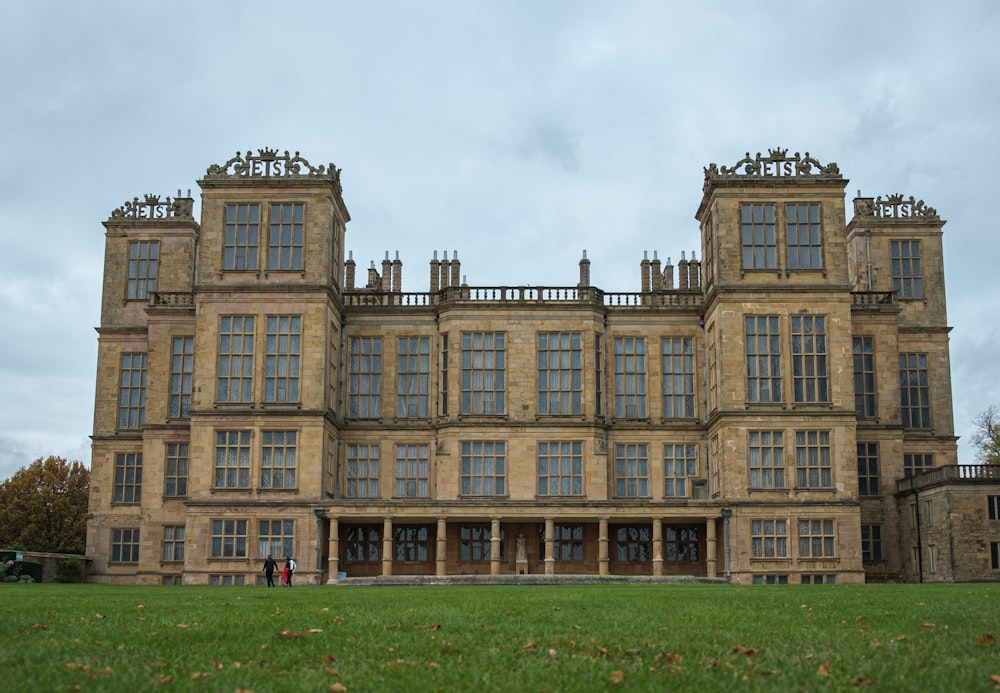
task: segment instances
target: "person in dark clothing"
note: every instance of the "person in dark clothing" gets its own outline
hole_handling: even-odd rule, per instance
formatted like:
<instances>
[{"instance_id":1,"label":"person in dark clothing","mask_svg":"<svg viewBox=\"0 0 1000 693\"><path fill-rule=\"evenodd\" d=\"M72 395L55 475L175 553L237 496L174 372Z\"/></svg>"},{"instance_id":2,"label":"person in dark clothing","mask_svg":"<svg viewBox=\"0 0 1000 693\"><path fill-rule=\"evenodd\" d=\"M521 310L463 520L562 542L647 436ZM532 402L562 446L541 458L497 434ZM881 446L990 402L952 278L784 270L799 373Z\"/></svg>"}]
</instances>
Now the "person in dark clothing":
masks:
<instances>
[{"instance_id":1,"label":"person in dark clothing","mask_svg":"<svg viewBox=\"0 0 1000 693\"><path fill-rule=\"evenodd\" d=\"M272 555L268 555L264 563L263 569L265 573L267 587L275 587L274 578L274 573L277 568L277 563Z\"/></svg>"},{"instance_id":2,"label":"person in dark clothing","mask_svg":"<svg viewBox=\"0 0 1000 693\"><path fill-rule=\"evenodd\" d=\"M284 585L288 587L292 586L292 578L297 566L295 560L290 557L286 557L286 563L284 571L287 571L287 576L285 579Z\"/></svg>"}]
</instances>

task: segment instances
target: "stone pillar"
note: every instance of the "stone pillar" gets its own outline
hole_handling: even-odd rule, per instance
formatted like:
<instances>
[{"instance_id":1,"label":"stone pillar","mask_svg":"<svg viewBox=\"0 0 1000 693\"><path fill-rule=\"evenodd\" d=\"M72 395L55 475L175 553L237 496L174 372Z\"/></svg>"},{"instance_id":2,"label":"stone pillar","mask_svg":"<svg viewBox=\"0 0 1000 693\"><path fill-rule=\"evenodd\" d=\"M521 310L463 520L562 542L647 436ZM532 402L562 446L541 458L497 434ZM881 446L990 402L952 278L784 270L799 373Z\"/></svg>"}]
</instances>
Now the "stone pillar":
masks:
<instances>
[{"instance_id":1,"label":"stone pillar","mask_svg":"<svg viewBox=\"0 0 1000 693\"><path fill-rule=\"evenodd\" d=\"M345 275L345 288L352 291L355 287L356 263L353 259L353 251L349 251L349 256L346 262Z\"/></svg>"},{"instance_id":2,"label":"stone pillar","mask_svg":"<svg viewBox=\"0 0 1000 693\"><path fill-rule=\"evenodd\" d=\"M429 292L435 292L439 290L440 270L440 264L436 249L433 254L433 258L430 264L430 279Z\"/></svg>"},{"instance_id":3,"label":"stone pillar","mask_svg":"<svg viewBox=\"0 0 1000 693\"><path fill-rule=\"evenodd\" d=\"M385 517L383 523L382 554L382 576L392 576L393 552L393 521L391 517Z\"/></svg>"},{"instance_id":4,"label":"stone pillar","mask_svg":"<svg viewBox=\"0 0 1000 693\"><path fill-rule=\"evenodd\" d=\"M657 255L657 251L654 251L654 257L651 263L651 287L653 291L659 291L662 287L662 280L661 263Z\"/></svg>"},{"instance_id":5,"label":"stone pillar","mask_svg":"<svg viewBox=\"0 0 1000 693\"><path fill-rule=\"evenodd\" d=\"M458 254L457 250L453 250L453 256L450 268L450 285L456 287L460 286L461 280L461 264L458 258Z\"/></svg>"},{"instance_id":6,"label":"stone pillar","mask_svg":"<svg viewBox=\"0 0 1000 693\"><path fill-rule=\"evenodd\" d=\"M327 584L337 584L337 574L339 571L339 525L338 518L334 517L329 517L329 531L328 542L329 560L328 577Z\"/></svg>"},{"instance_id":7,"label":"stone pillar","mask_svg":"<svg viewBox=\"0 0 1000 693\"><path fill-rule=\"evenodd\" d=\"M674 289L674 267L669 256L663 270L662 287L665 289Z\"/></svg>"},{"instance_id":8,"label":"stone pillar","mask_svg":"<svg viewBox=\"0 0 1000 693\"><path fill-rule=\"evenodd\" d=\"M448 252L446 249L443 253L443 258L440 265L440 287L443 289L450 286L450 262L448 258Z\"/></svg>"},{"instance_id":9,"label":"stone pillar","mask_svg":"<svg viewBox=\"0 0 1000 693\"><path fill-rule=\"evenodd\" d=\"M699 289L701 284L700 269L701 263L696 259L695 250L691 252L692 257L688 264L689 284L690 289Z\"/></svg>"},{"instance_id":10,"label":"stone pillar","mask_svg":"<svg viewBox=\"0 0 1000 693\"><path fill-rule=\"evenodd\" d=\"M501 533L500 518L495 517L491 519L491 537L490 541L491 553L491 566L490 564L491 575L499 575L501 568L501 561L500 557L501 547Z\"/></svg>"},{"instance_id":11,"label":"stone pillar","mask_svg":"<svg viewBox=\"0 0 1000 693\"><path fill-rule=\"evenodd\" d=\"M447 575L447 525L445 517L438 517L437 522L436 557L436 576L441 577Z\"/></svg>"},{"instance_id":12,"label":"stone pillar","mask_svg":"<svg viewBox=\"0 0 1000 693\"><path fill-rule=\"evenodd\" d=\"M640 266L641 268L641 291L645 293L649 292L651 284L650 279L650 263L648 259L646 251L644 251L644 256Z\"/></svg>"},{"instance_id":13,"label":"stone pillar","mask_svg":"<svg viewBox=\"0 0 1000 693\"><path fill-rule=\"evenodd\" d=\"M608 518L603 517L599 519L599 575L604 576L609 575L609 548L608 525Z\"/></svg>"},{"instance_id":14,"label":"stone pillar","mask_svg":"<svg viewBox=\"0 0 1000 693\"><path fill-rule=\"evenodd\" d=\"M716 519L710 516L706 521L706 563L707 577L718 577L717 539L716 536Z\"/></svg>"},{"instance_id":15,"label":"stone pillar","mask_svg":"<svg viewBox=\"0 0 1000 693\"><path fill-rule=\"evenodd\" d=\"M658 577L663 575L663 559L662 522L662 518L653 518L653 575Z\"/></svg>"},{"instance_id":16,"label":"stone pillar","mask_svg":"<svg viewBox=\"0 0 1000 693\"><path fill-rule=\"evenodd\" d=\"M397 250L392 265L392 291L396 293L401 293L401 275L402 263L399 257L399 253Z\"/></svg>"},{"instance_id":17,"label":"stone pillar","mask_svg":"<svg viewBox=\"0 0 1000 693\"><path fill-rule=\"evenodd\" d=\"M590 262L587 258L586 251L585 249L583 252L582 258L579 263L579 287L584 288L590 286Z\"/></svg>"},{"instance_id":18,"label":"stone pillar","mask_svg":"<svg viewBox=\"0 0 1000 693\"><path fill-rule=\"evenodd\" d=\"M685 254L683 250L677 267L678 271L678 289L689 289L689 279L688 262L685 258Z\"/></svg>"},{"instance_id":19,"label":"stone pillar","mask_svg":"<svg viewBox=\"0 0 1000 693\"><path fill-rule=\"evenodd\" d=\"M388 293L391 289L391 270L392 264L389 258L389 252L385 250L385 256L382 262L381 290Z\"/></svg>"},{"instance_id":20,"label":"stone pillar","mask_svg":"<svg viewBox=\"0 0 1000 693\"><path fill-rule=\"evenodd\" d=\"M555 575L554 540L554 520L551 518L545 518L545 543L544 562L546 575Z\"/></svg>"}]
</instances>

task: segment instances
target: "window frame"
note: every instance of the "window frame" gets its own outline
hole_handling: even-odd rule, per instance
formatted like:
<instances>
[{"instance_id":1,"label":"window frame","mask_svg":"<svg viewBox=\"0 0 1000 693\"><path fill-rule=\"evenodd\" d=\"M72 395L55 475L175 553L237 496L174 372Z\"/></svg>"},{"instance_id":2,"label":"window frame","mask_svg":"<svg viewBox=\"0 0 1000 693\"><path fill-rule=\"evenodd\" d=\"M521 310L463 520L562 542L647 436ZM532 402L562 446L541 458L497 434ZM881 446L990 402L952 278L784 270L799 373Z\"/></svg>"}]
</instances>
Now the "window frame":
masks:
<instances>
[{"instance_id":1,"label":"window frame","mask_svg":"<svg viewBox=\"0 0 1000 693\"><path fill-rule=\"evenodd\" d=\"M893 289L898 299L903 300L922 300L924 296L921 260L922 255L921 241L914 239L901 240L890 240L890 271Z\"/></svg>"},{"instance_id":2,"label":"window frame","mask_svg":"<svg viewBox=\"0 0 1000 693\"><path fill-rule=\"evenodd\" d=\"M305 202L271 202L269 209L267 249L266 254L266 268L267 272L284 271L304 271L305 227ZM290 218L286 220L286 211L290 212Z\"/></svg>"},{"instance_id":3,"label":"window frame","mask_svg":"<svg viewBox=\"0 0 1000 693\"><path fill-rule=\"evenodd\" d=\"M622 336L613 338L614 417L618 419L643 419L647 417L647 389L646 338L642 336Z\"/></svg>"},{"instance_id":4,"label":"window frame","mask_svg":"<svg viewBox=\"0 0 1000 693\"><path fill-rule=\"evenodd\" d=\"M142 500L142 485L143 453L139 452L115 453L113 492L112 505L140 505Z\"/></svg>"},{"instance_id":5,"label":"window frame","mask_svg":"<svg viewBox=\"0 0 1000 693\"><path fill-rule=\"evenodd\" d=\"M464 415L487 416L506 416L506 332L462 332L460 402L460 413Z\"/></svg>"},{"instance_id":6,"label":"window frame","mask_svg":"<svg viewBox=\"0 0 1000 693\"><path fill-rule=\"evenodd\" d=\"M538 497L580 497L585 496L583 464L583 441L536 441L536 460ZM556 491L551 490L554 484Z\"/></svg>"},{"instance_id":7,"label":"window frame","mask_svg":"<svg viewBox=\"0 0 1000 693\"><path fill-rule=\"evenodd\" d=\"M693 418L697 415L695 399L695 376L694 339L690 337L662 337L661 342L661 371L663 407L662 414L663 418Z\"/></svg>"},{"instance_id":8,"label":"window frame","mask_svg":"<svg viewBox=\"0 0 1000 693\"><path fill-rule=\"evenodd\" d=\"M383 364L382 337L376 336L356 336L349 339L348 392L348 409L349 417L355 419L377 419L381 417L382 368Z\"/></svg>"},{"instance_id":9,"label":"window frame","mask_svg":"<svg viewBox=\"0 0 1000 693\"><path fill-rule=\"evenodd\" d=\"M539 415L550 416L581 415L583 411L583 336L581 332L537 332L536 337L536 353L537 403Z\"/></svg>"},{"instance_id":10,"label":"window frame","mask_svg":"<svg viewBox=\"0 0 1000 693\"><path fill-rule=\"evenodd\" d=\"M298 430L261 430L261 452L259 482L259 489L280 490L297 490L297 466Z\"/></svg>"},{"instance_id":11,"label":"window frame","mask_svg":"<svg viewBox=\"0 0 1000 693\"><path fill-rule=\"evenodd\" d=\"M346 498L380 498L379 482L380 476L380 444L351 443L347 445L347 465L345 471Z\"/></svg>"},{"instance_id":12,"label":"window frame","mask_svg":"<svg viewBox=\"0 0 1000 693\"><path fill-rule=\"evenodd\" d=\"M265 320L264 387L264 402L270 404L301 403L300 373L302 353L302 315L266 315Z\"/></svg>"},{"instance_id":13,"label":"window frame","mask_svg":"<svg viewBox=\"0 0 1000 693\"><path fill-rule=\"evenodd\" d=\"M506 480L506 442L493 440L466 440L460 442L460 488L459 495L463 497L501 497L507 495Z\"/></svg>"},{"instance_id":14,"label":"window frame","mask_svg":"<svg viewBox=\"0 0 1000 693\"><path fill-rule=\"evenodd\" d=\"M139 563L139 552L141 543L140 527L116 527L111 529L111 537L109 557L109 564L126 564L135 565Z\"/></svg>"},{"instance_id":15,"label":"window frame","mask_svg":"<svg viewBox=\"0 0 1000 693\"><path fill-rule=\"evenodd\" d=\"M126 301L145 301L149 299L149 294L157 292L160 251L160 240L130 240L128 247L128 255L126 275Z\"/></svg>"},{"instance_id":16,"label":"window frame","mask_svg":"<svg viewBox=\"0 0 1000 693\"><path fill-rule=\"evenodd\" d=\"M746 394L747 402L753 404L783 404L781 361L781 327L778 315L755 315L744 315L744 325L747 389Z\"/></svg>"},{"instance_id":17,"label":"window frame","mask_svg":"<svg viewBox=\"0 0 1000 693\"><path fill-rule=\"evenodd\" d=\"M397 341L397 369L396 414L397 418L414 419L428 419L430 415L430 379L431 375L430 352L430 338L425 336L416 336L412 337L399 337Z\"/></svg>"},{"instance_id":18,"label":"window frame","mask_svg":"<svg viewBox=\"0 0 1000 693\"><path fill-rule=\"evenodd\" d=\"M241 202L243 203L226 203L224 209L221 268L223 272L259 271L259 238L261 219L260 203Z\"/></svg>"},{"instance_id":19,"label":"window frame","mask_svg":"<svg viewBox=\"0 0 1000 693\"><path fill-rule=\"evenodd\" d=\"M220 315L216 388L216 402L223 404L247 404L253 402L255 319L255 315Z\"/></svg>"},{"instance_id":20,"label":"window frame","mask_svg":"<svg viewBox=\"0 0 1000 693\"><path fill-rule=\"evenodd\" d=\"M122 430L137 430L145 426L145 418L148 364L148 352L121 352L119 362L119 380L117 412L117 429Z\"/></svg>"}]
</instances>

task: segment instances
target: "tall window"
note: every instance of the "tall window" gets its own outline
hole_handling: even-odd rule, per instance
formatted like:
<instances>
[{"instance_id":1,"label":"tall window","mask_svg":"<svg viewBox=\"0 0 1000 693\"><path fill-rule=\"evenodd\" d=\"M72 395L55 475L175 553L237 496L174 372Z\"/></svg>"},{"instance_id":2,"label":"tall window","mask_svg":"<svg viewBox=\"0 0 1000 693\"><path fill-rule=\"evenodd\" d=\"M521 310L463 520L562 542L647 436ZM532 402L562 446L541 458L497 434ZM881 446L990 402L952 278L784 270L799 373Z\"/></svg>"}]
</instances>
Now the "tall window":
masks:
<instances>
[{"instance_id":1,"label":"tall window","mask_svg":"<svg viewBox=\"0 0 1000 693\"><path fill-rule=\"evenodd\" d=\"M742 248L742 269L777 269L775 225L775 208L773 204L745 203L740 205Z\"/></svg>"},{"instance_id":2,"label":"tall window","mask_svg":"<svg viewBox=\"0 0 1000 693\"><path fill-rule=\"evenodd\" d=\"M750 474L750 488L759 489L785 489L783 449L783 433L779 431L749 431L748 436L749 470Z\"/></svg>"},{"instance_id":3,"label":"tall window","mask_svg":"<svg viewBox=\"0 0 1000 693\"><path fill-rule=\"evenodd\" d=\"M346 481L348 498L379 498L379 445L352 444L347 446L347 468Z\"/></svg>"},{"instance_id":4,"label":"tall window","mask_svg":"<svg viewBox=\"0 0 1000 693\"><path fill-rule=\"evenodd\" d=\"M584 529L582 525L562 525L556 524L554 528L553 541L553 558L558 561L583 561L583 539ZM544 527L540 528L540 553L544 559Z\"/></svg>"},{"instance_id":5,"label":"tall window","mask_svg":"<svg viewBox=\"0 0 1000 693\"><path fill-rule=\"evenodd\" d=\"M988 520L1000 520L1000 496L995 495L987 496L988 514Z\"/></svg>"},{"instance_id":6,"label":"tall window","mask_svg":"<svg viewBox=\"0 0 1000 693\"><path fill-rule=\"evenodd\" d=\"M396 497L414 497L425 498L429 496L429 463L428 446L424 444L398 444L396 448Z\"/></svg>"},{"instance_id":7,"label":"tall window","mask_svg":"<svg viewBox=\"0 0 1000 693\"><path fill-rule=\"evenodd\" d=\"M796 204L786 204L785 208L787 236L788 268L793 270L822 269L822 247L820 223L820 207L818 203L798 203Z\"/></svg>"},{"instance_id":8,"label":"tall window","mask_svg":"<svg viewBox=\"0 0 1000 693\"><path fill-rule=\"evenodd\" d=\"M603 403L604 383L603 378L604 374L603 369L603 334L595 334L595 414L598 416L603 416Z\"/></svg>"},{"instance_id":9,"label":"tall window","mask_svg":"<svg viewBox=\"0 0 1000 693\"><path fill-rule=\"evenodd\" d=\"M217 401L222 402L247 403L252 401L254 320L254 316L220 316L219 361L217 387Z\"/></svg>"},{"instance_id":10,"label":"tall window","mask_svg":"<svg viewBox=\"0 0 1000 693\"><path fill-rule=\"evenodd\" d=\"M193 387L193 362L194 356L193 337L185 336L183 337L173 337L171 343L171 353L168 410L168 417L189 417Z\"/></svg>"},{"instance_id":11,"label":"tall window","mask_svg":"<svg viewBox=\"0 0 1000 693\"><path fill-rule=\"evenodd\" d=\"M861 524L861 548L863 561L880 561L883 559L882 546L881 525L877 524Z\"/></svg>"},{"instance_id":12,"label":"tall window","mask_svg":"<svg viewBox=\"0 0 1000 693\"><path fill-rule=\"evenodd\" d=\"M377 563L380 559L381 527L377 526L347 526L345 536L346 545L345 556L347 563Z\"/></svg>"},{"instance_id":13,"label":"tall window","mask_svg":"<svg viewBox=\"0 0 1000 693\"><path fill-rule=\"evenodd\" d=\"M824 519L806 520L798 521L799 547L800 558L831 558L835 556L835 546L834 523L833 519Z\"/></svg>"},{"instance_id":14,"label":"tall window","mask_svg":"<svg viewBox=\"0 0 1000 693\"><path fill-rule=\"evenodd\" d=\"M796 485L800 488L832 488L832 466L830 444L830 435L828 431L799 431L795 433L796 445Z\"/></svg>"},{"instance_id":15,"label":"tall window","mask_svg":"<svg viewBox=\"0 0 1000 693\"><path fill-rule=\"evenodd\" d=\"M146 378L147 358L147 353L122 353L121 358L118 411L118 429L132 429L141 428L145 423Z\"/></svg>"},{"instance_id":16,"label":"tall window","mask_svg":"<svg viewBox=\"0 0 1000 693\"><path fill-rule=\"evenodd\" d=\"M461 414L505 414L505 333L462 333L461 409Z\"/></svg>"},{"instance_id":17,"label":"tall window","mask_svg":"<svg viewBox=\"0 0 1000 693\"><path fill-rule=\"evenodd\" d=\"M649 491L648 446L645 444L615 444L615 492L617 497L649 497Z\"/></svg>"},{"instance_id":18,"label":"tall window","mask_svg":"<svg viewBox=\"0 0 1000 693\"><path fill-rule=\"evenodd\" d=\"M359 338L350 339L349 384L349 416L353 418L377 418L381 416L380 405L382 362L382 339L378 337Z\"/></svg>"},{"instance_id":19,"label":"tall window","mask_svg":"<svg viewBox=\"0 0 1000 693\"><path fill-rule=\"evenodd\" d=\"M272 204L270 210L270 230L268 240L268 258L267 265L269 270L303 270L303 248L304 204L300 203L283 203L281 204Z\"/></svg>"},{"instance_id":20,"label":"tall window","mask_svg":"<svg viewBox=\"0 0 1000 693\"><path fill-rule=\"evenodd\" d=\"M663 538L664 560L671 562L697 562L699 558L699 551L698 528L691 526L676 526L666 525L663 531Z\"/></svg>"},{"instance_id":21,"label":"tall window","mask_svg":"<svg viewBox=\"0 0 1000 693\"><path fill-rule=\"evenodd\" d=\"M1000 570L1000 542L990 542L990 564L992 570Z\"/></svg>"},{"instance_id":22,"label":"tall window","mask_svg":"<svg viewBox=\"0 0 1000 693\"><path fill-rule=\"evenodd\" d=\"M262 431L261 488L286 489L296 489L297 445L297 432L293 431Z\"/></svg>"},{"instance_id":23,"label":"tall window","mask_svg":"<svg viewBox=\"0 0 1000 693\"><path fill-rule=\"evenodd\" d=\"M140 532L139 528L115 528L111 530L111 552L110 563L129 563L133 564L138 563L139 558Z\"/></svg>"},{"instance_id":24,"label":"tall window","mask_svg":"<svg viewBox=\"0 0 1000 693\"><path fill-rule=\"evenodd\" d=\"M145 300L149 294L157 290L159 252L159 241L131 241L129 245L129 254L127 272L127 293L126 298L130 300Z\"/></svg>"},{"instance_id":25,"label":"tall window","mask_svg":"<svg viewBox=\"0 0 1000 693\"><path fill-rule=\"evenodd\" d=\"M662 362L663 416L670 418L690 418L695 416L694 367L693 342L692 338L665 338L661 340Z\"/></svg>"},{"instance_id":26,"label":"tall window","mask_svg":"<svg viewBox=\"0 0 1000 693\"><path fill-rule=\"evenodd\" d=\"M893 289L900 298L906 299L923 297L920 241L909 240L911 241L890 241L891 270Z\"/></svg>"},{"instance_id":27,"label":"tall window","mask_svg":"<svg viewBox=\"0 0 1000 693\"><path fill-rule=\"evenodd\" d=\"M641 337L619 337L614 339L614 384L615 418L644 418L646 414L646 380L645 339Z\"/></svg>"},{"instance_id":28,"label":"tall window","mask_svg":"<svg viewBox=\"0 0 1000 693\"><path fill-rule=\"evenodd\" d=\"M260 211L259 205L255 203L226 204L223 252L223 270L256 270L258 266L258 254Z\"/></svg>"},{"instance_id":29,"label":"tall window","mask_svg":"<svg viewBox=\"0 0 1000 693\"><path fill-rule=\"evenodd\" d=\"M427 526L395 526L393 530L394 538L395 560L402 562L426 562L428 558L428 538L429 534Z\"/></svg>"},{"instance_id":30,"label":"tall window","mask_svg":"<svg viewBox=\"0 0 1000 693\"><path fill-rule=\"evenodd\" d=\"M275 557L290 557L294 555L293 541L294 537L294 520L260 520L258 530L258 557L264 558L269 555Z\"/></svg>"},{"instance_id":31,"label":"tall window","mask_svg":"<svg viewBox=\"0 0 1000 693\"><path fill-rule=\"evenodd\" d=\"M859 480L859 496L870 497L881 495L878 453L878 443L857 443L858 476Z\"/></svg>"},{"instance_id":32,"label":"tall window","mask_svg":"<svg viewBox=\"0 0 1000 693\"><path fill-rule=\"evenodd\" d=\"M615 532L617 552L617 562L648 562L652 560L652 536L651 527L643 525L641 526L634 526L618 527Z\"/></svg>"},{"instance_id":33,"label":"tall window","mask_svg":"<svg viewBox=\"0 0 1000 693\"><path fill-rule=\"evenodd\" d=\"M752 558L787 558L787 521L782 519L755 519L751 521Z\"/></svg>"},{"instance_id":34,"label":"tall window","mask_svg":"<svg viewBox=\"0 0 1000 693\"><path fill-rule=\"evenodd\" d=\"M583 478L582 441L564 441L560 442L538 442L538 495L543 496L570 496L583 495Z\"/></svg>"},{"instance_id":35,"label":"tall window","mask_svg":"<svg viewBox=\"0 0 1000 693\"><path fill-rule=\"evenodd\" d=\"M689 493L689 480L697 476L697 446L692 444L663 444L664 496L668 498L673 497L687 497Z\"/></svg>"},{"instance_id":36,"label":"tall window","mask_svg":"<svg viewBox=\"0 0 1000 693\"><path fill-rule=\"evenodd\" d=\"M185 529L184 525L165 525L163 528L162 561L184 561L184 537Z\"/></svg>"},{"instance_id":37,"label":"tall window","mask_svg":"<svg viewBox=\"0 0 1000 693\"><path fill-rule=\"evenodd\" d=\"M829 402L825 316L791 316L791 331L792 361L794 401L799 403L810 402Z\"/></svg>"},{"instance_id":38,"label":"tall window","mask_svg":"<svg viewBox=\"0 0 1000 693\"><path fill-rule=\"evenodd\" d=\"M900 353L899 358L899 369L902 421L904 428L919 429L927 429L931 428L930 417L929 384L927 366L927 355L920 353Z\"/></svg>"},{"instance_id":39,"label":"tall window","mask_svg":"<svg viewBox=\"0 0 1000 693\"><path fill-rule=\"evenodd\" d=\"M114 503L127 504L137 504L141 502L143 453L117 453L115 460L114 483L113 491Z\"/></svg>"},{"instance_id":40,"label":"tall window","mask_svg":"<svg viewBox=\"0 0 1000 693\"><path fill-rule=\"evenodd\" d=\"M164 497L183 497L187 496L189 444L185 443L167 443L166 450L164 476Z\"/></svg>"},{"instance_id":41,"label":"tall window","mask_svg":"<svg viewBox=\"0 0 1000 693\"><path fill-rule=\"evenodd\" d=\"M768 403L782 401L781 383L779 322L777 316L761 316L754 315L745 317L747 380L747 401L752 402Z\"/></svg>"},{"instance_id":42,"label":"tall window","mask_svg":"<svg viewBox=\"0 0 1000 693\"><path fill-rule=\"evenodd\" d=\"M214 488L245 489L250 488L250 431L216 431L216 439Z\"/></svg>"},{"instance_id":43,"label":"tall window","mask_svg":"<svg viewBox=\"0 0 1000 693\"><path fill-rule=\"evenodd\" d=\"M398 339L397 408L397 418L429 418L430 358L430 339L426 337L406 337Z\"/></svg>"},{"instance_id":44,"label":"tall window","mask_svg":"<svg viewBox=\"0 0 1000 693\"><path fill-rule=\"evenodd\" d=\"M501 441L462 441L461 446L461 494L468 496L480 496L505 495L506 451L505 443Z\"/></svg>"},{"instance_id":45,"label":"tall window","mask_svg":"<svg viewBox=\"0 0 1000 693\"><path fill-rule=\"evenodd\" d=\"M490 526L486 525L460 526L460 539L459 550L460 560L464 562L489 562L492 557L492 531ZM499 549L499 559L504 560L504 531L501 527Z\"/></svg>"},{"instance_id":46,"label":"tall window","mask_svg":"<svg viewBox=\"0 0 1000 693\"><path fill-rule=\"evenodd\" d=\"M265 353L264 402L300 402L300 396L301 316L266 316L266 349Z\"/></svg>"},{"instance_id":47,"label":"tall window","mask_svg":"<svg viewBox=\"0 0 1000 693\"><path fill-rule=\"evenodd\" d=\"M855 405L856 412L860 417L873 418L877 415L877 408L875 370L874 340L872 336L861 336L852 338Z\"/></svg>"},{"instance_id":48,"label":"tall window","mask_svg":"<svg viewBox=\"0 0 1000 693\"><path fill-rule=\"evenodd\" d=\"M904 478L908 478L933 468L933 454L904 454L903 459L903 464Z\"/></svg>"},{"instance_id":49,"label":"tall window","mask_svg":"<svg viewBox=\"0 0 1000 693\"><path fill-rule=\"evenodd\" d=\"M440 337L441 349L441 383L440 381L441 394L438 407L441 415L443 416L448 414L448 399L449 391L448 387L449 375L449 368L448 364L449 358L449 348L448 333L442 333Z\"/></svg>"},{"instance_id":50,"label":"tall window","mask_svg":"<svg viewBox=\"0 0 1000 693\"><path fill-rule=\"evenodd\" d=\"M543 333L538 333L538 412L543 415L578 414L582 413L582 337L580 333Z\"/></svg>"},{"instance_id":51,"label":"tall window","mask_svg":"<svg viewBox=\"0 0 1000 693\"><path fill-rule=\"evenodd\" d=\"M211 548L210 557L215 558L247 558L247 534L248 520L241 520L225 519L223 520L213 520L211 524Z\"/></svg>"}]
</instances>

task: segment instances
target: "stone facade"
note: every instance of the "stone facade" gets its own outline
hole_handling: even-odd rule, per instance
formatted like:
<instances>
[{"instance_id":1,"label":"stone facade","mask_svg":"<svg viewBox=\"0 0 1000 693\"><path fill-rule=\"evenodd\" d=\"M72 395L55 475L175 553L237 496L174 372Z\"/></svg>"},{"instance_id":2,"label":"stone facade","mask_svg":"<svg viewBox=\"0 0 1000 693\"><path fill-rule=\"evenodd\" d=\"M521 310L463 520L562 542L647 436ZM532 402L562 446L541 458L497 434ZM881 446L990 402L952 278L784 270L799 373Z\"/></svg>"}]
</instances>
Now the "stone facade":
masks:
<instances>
[{"instance_id":1,"label":"stone facade","mask_svg":"<svg viewBox=\"0 0 1000 693\"><path fill-rule=\"evenodd\" d=\"M335 166L313 166L297 154L259 149L210 167L201 181L201 223L191 197L133 199L105 221L107 244L99 348L88 545L93 580L112 583L259 584L264 556L296 557L299 582L333 583L341 576L571 575L724 577L734 582L863 582L867 575L907 574L911 540L891 486L898 478L957 463L951 398L940 217L912 197L858 198L848 222L838 166L782 150L707 169L698 218L702 233L701 258L641 259L637 292L607 292L590 285L590 259L579 260L579 283L569 287L488 287L466 282L457 253L430 260L429 292L404 292L399 257L361 270L344 251L348 213Z\"/></svg>"}]
</instances>

